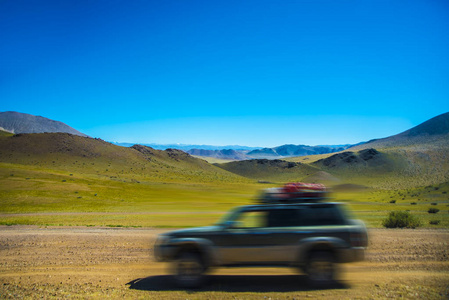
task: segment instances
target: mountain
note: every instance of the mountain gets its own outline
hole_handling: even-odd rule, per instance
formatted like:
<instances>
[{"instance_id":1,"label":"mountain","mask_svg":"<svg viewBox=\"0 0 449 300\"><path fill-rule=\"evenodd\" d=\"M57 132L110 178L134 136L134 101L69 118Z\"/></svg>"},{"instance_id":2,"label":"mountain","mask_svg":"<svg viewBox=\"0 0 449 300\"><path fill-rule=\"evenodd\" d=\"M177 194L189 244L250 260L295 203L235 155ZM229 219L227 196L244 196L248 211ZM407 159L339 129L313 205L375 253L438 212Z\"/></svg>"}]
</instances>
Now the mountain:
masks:
<instances>
[{"instance_id":1,"label":"mountain","mask_svg":"<svg viewBox=\"0 0 449 300\"><path fill-rule=\"evenodd\" d=\"M357 150L369 148L384 149L388 148L407 147L421 148L426 147L445 147L449 146L449 112L435 117L399 134L384 138L369 141L361 145L357 145L350 150Z\"/></svg>"},{"instance_id":2,"label":"mountain","mask_svg":"<svg viewBox=\"0 0 449 300\"><path fill-rule=\"evenodd\" d=\"M272 148L261 148L263 149L259 149L248 152L247 154L252 157L255 158L265 159L270 158L276 158L281 156Z\"/></svg>"},{"instance_id":3,"label":"mountain","mask_svg":"<svg viewBox=\"0 0 449 300\"><path fill-rule=\"evenodd\" d=\"M261 181L273 181L277 182L298 181L302 178L313 175L319 171L319 169L306 164L274 159L275 160L263 159L253 159L251 160L237 161L219 164L214 164L217 166L235 174L249 178L255 179Z\"/></svg>"},{"instance_id":4,"label":"mountain","mask_svg":"<svg viewBox=\"0 0 449 300\"><path fill-rule=\"evenodd\" d=\"M182 144L163 144L147 143L143 143L142 145L151 147L151 148L159 150L165 150L170 148L179 150L188 151L192 149L211 150L226 150L230 149L238 151L246 152L257 149L259 149L262 147L255 147L236 145L219 146L209 145ZM131 147L136 143L118 142L110 142L113 144L120 146L127 147Z\"/></svg>"},{"instance_id":5,"label":"mountain","mask_svg":"<svg viewBox=\"0 0 449 300\"><path fill-rule=\"evenodd\" d=\"M196 149L191 149L186 152L192 155L199 156L216 158L228 160L242 160L251 159L243 151L239 151L231 149L216 150Z\"/></svg>"},{"instance_id":6,"label":"mountain","mask_svg":"<svg viewBox=\"0 0 449 300\"><path fill-rule=\"evenodd\" d=\"M247 153L247 155L253 158L277 158L286 157L301 156L332 153L342 151L352 146L353 145L331 146L319 146L297 145L288 144L272 148L266 148L254 150Z\"/></svg>"},{"instance_id":7,"label":"mountain","mask_svg":"<svg viewBox=\"0 0 449 300\"><path fill-rule=\"evenodd\" d=\"M449 160L447 154L449 150L449 113L444 113L401 133L385 138L370 141L366 143L352 147L343 152L327 156L310 164L337 177L352 183L375 186L379 188L404 188L442 184L449 181Z\"/></svg>"},{"instance_id":8,"label":"mountain","mask_svg":"<svg viewBox=\"0 0 449 300\"><path fill-rule=\"evenodd\" d=\"M202 145L174 144L142 144L156 149L163 150L170 148L182 150L192 155L227 160L267 159L276 159L286 157L301 156L332 153L344 150L354 145L326 145L318 146L296 145L284 145L272 148L251 147L247 146L235 145L222 146ZM124 143L112 142L113 144L126 147L131 147L133 143Z\"/></svg>"},{"instance_id":9,"label":"mountain","mask_svg":"<svg viewBox=\"0 0 449 300\"><path fill-rule=\"evenodd\" d=\"M0 128L2 128L6 131L11 132L16 134L23 133L33 133L56 132L60 132L73 134L75 135L87 137L88 136L61 122L52 120L44 117L10 111L5 112L0 112Z\"/></svg>"},{"instance_id":10,"label":"mountain","mask_svg":"<svg viewBox=\"0 0 449 300\"><path fill-rule=\"evenodd\" d=\"M348 151L335 154L327 158L316 161L312 165L322 168L332 169L333 168L340 168L350 166L353 168L357 167L370 168L376 168L385 164L388 164L388 159L385 154L380 152L373 148L369 148L356 152Z\"/></svg>"},{"instance_id":11,"label":"mountain","mask_svg":"<svg viewBox=\"0 0 449 300\"><path fill-rule=\"evenodd\" d=\"M428 135L429 136L440 135L449 133L449 112L442 114L437 116L417 126L396 136L402 138L409 137L407 138L418 136Z\"/></svg>"},{"instance_id":12,"label":"mountain","mask_svg":"<svg viewBox=\"0 0 449 300\"><path fill-rule=\"evenodd\" d=\"M283 145L272 148L262 148L252 149L252 151L246 150L231 149L213 150L208 150L203 148L186 150L188 153L193 155L228 160L238 160L261 159L276 159L288 157L333 153L342 151L352 146L353 145L326 146L289 145Z\"/></svg>"},{"instance_id":13,"label":"mountain","mask_svg":"<svg viewBox=\"0 0 449 300\"><path fill-rule=\"evenodd\" d=\"M196 158L180 150L173 149L157 150L146 146L136 145L129 147L121 147L101 140L64 133L36 133L32 134L0 135L0 163L27 165L32 169L40 168L47 170L57 170L67 172L75 172L108 178L127 180L149 180L153 182L206 182L226 180L232 182L246 181L245 179L212 165L201 159Z\"/></svg>"},{"instance_id":14,"label":"mountain","mask_svg":"<svg viewBox=\"0 0 449 300\"><path fill-rule=\"evenodd\" d=\"M383 190L409 189L449 183L449 160L447 154L449 150L449 113L444 113L408 130L393 136L371 141L351 147L343 146L339 147L321 146L317 147L288 145L272 148L266 148L250 152L246 155L256 155L274 158L281 156L298 155L297 157L286 158L286 161L276 159L272 160L257 159L216 165L236 174L255 179L274 182L279 182L295 180L326 183L331 186L340 185L367 187ZM304 153L317 153L313 151L328 151L332 153L311 156L298 156ZM292 163L303 163L297 166ZM331 152L341 150L335 154Z\"/></svg>"}]
</instances>

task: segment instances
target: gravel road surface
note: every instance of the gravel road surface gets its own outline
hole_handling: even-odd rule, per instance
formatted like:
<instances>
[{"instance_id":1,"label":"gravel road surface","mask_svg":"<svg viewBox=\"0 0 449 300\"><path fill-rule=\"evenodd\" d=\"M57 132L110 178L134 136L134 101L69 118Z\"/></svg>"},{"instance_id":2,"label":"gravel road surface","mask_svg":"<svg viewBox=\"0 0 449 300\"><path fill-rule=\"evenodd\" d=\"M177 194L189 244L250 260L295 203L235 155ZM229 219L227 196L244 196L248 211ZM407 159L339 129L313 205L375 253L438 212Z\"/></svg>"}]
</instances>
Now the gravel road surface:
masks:
<instances>
[{"instance_id":1,"label":"gravel road surface","mask_svg":"<svg viewBox=\"0 0 449 300\"><path fill-rule=\"evenodd\" d=\"M156 236L167 230L146 228L52 227L45 228L30 226L0 226L0 299L34 298L59 299L63 298L164 299L283 299L318 298L339 299L356 298L367 299L378 298L449 299L449 230L400 230L370 229L370 245L365 262L344 265L341 281L333 288L317 290L307 286L303 275L296 274L293 270L272 268L218 269L209 275L209 284L198 290L193 291L178 289L169 276L167 264L154 262L152 249Z\"/></svg>"}]
</instances>

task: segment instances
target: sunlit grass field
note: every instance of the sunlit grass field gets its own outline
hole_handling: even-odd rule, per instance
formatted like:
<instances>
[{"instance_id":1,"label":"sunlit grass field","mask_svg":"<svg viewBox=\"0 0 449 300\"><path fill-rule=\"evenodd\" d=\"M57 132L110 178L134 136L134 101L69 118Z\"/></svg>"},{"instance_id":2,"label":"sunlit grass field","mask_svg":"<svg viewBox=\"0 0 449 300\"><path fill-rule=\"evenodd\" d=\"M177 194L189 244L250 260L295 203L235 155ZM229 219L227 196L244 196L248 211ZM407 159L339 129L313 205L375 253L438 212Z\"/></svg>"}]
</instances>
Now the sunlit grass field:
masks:
<instances>
[{"instance_id":1,"label":"sunlit grass field","mask_svg":"<svg viewBox=\"0 0 449 300\"><path fill-rule=\"evenodd\" d=\"M405 198L399 195L397 191L367 191L369 192L347 193L334 193L335 201L347 203L350 210L356 217L362 219L368 227L377 228L382 227L382 222L391 211L408 211L413 215L417 216L421 222L421 227L428 228L449 228L449 201L445 194L441 194L430 191L424 199L419 198L411 195ZM439 213L428 213L429 208L435 208L439 209ZM439 221L437 225L430 224L430 221ZM405 195L406 191L400 192Z\"/></svg>"},{"instance_id":2,"label":"sunlit grass field","mask_svg":"<svg viewBox=\"0 0 449 300\"><path fill-rule=\"evenodd\" d=\"M201 226L211 225L230 209L236 206L255 203L256 196L261 189L278 185L274 184L261 184L254 181L219 179L199 183L173 179L169 182L134 174L109 174L105 176L94 172L57 170L27 165L0 163L0 190L1 194L0 225L79 226L142 227L156 227L167 228ZM356 217L364 220L368 227L381 227L383 219L393 210L406 210L420 218L423 227L432 228L449 228L449 184L442 184L403 190L367 189L363 192L345 191L332 193L332 201L345 202ZM428 213L429 208L439 209L438 213Z\"/></svg>"},{"instance_id":3,"label":"sunlit grass field","mask_svg":"<svg viewBox=\"0 0 449 300\"><path fill-rule=\"evenodd\" d=\"M216 221L231 207L251 203L260 186L256 183L224 180L211 180L205 183L201 183L171 180L158 181L134 174L114 176L110 173L106 176L75 172L71 173L59 170L46 169L34 166L14 164L0 163L0 190L1 194L0 223L8 225L19 224L45 225L120 226L180 227L206 225Z\"/></svg>"},{"instance_id":4,"label":"sunlit grass field","mask_svg":"<svg viewBox=\"0 0 449 300\"><path fill-rule=\"evenodd\" d=\"M345 164L333 169L310 163L319 157L303 157L300 165L284 162L254 161L234 163L228 171L177 150L160 151L140 146L128 148L116 146L98 139L84 138L66 134L11 135L0 136L0 224L7 225L73 226L156 227L192 227L212 224L234 206L253 204L260 190L281 185L289 181L327 180L330 186L334 186L333 201L346 202L357 218L364 220L369 227L381 227L383 219L393 210L405 210L419 217L424 228L449 228L449 173L449 165L444 148L393 150L385 151L379 164L369 166ZM439 211L429 214L431 208Z\"/></svg>"}]
</instances>

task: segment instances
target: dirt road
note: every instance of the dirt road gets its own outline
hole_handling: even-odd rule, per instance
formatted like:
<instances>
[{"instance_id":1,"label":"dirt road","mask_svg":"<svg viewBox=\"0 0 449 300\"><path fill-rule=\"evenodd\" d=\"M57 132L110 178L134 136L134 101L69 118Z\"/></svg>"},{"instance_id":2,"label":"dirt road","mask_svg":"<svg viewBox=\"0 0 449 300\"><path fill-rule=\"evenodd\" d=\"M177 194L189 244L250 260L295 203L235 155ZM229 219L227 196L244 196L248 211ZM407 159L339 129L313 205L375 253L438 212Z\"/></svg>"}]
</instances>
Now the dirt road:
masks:
<instances>
[{"instance_id":1,"label":"dirt road","mask_svg":"<svg viewBox=\"0 0 449 300\"><path fill-rule=\"evenodd\" d=\"M166 264L155 263L152 256L152 245L157 235L164 231L159 229L137 229L82 227L73 228L63 227L44 228L23 226L0 227L0 299L35 298L85 298L178 299L280 299L319 298L339 299L358 298L398 298L445 299L449 297L449 230L396 230L376 229L370 230L370 248L365 262L345 265L340 284L328 289L312 289L305 284L304 276L299 276L289 269L219 269L209 275L209 284L202 289L191 291L176 289L169 277Z\"/></svg>"}]
</instances>

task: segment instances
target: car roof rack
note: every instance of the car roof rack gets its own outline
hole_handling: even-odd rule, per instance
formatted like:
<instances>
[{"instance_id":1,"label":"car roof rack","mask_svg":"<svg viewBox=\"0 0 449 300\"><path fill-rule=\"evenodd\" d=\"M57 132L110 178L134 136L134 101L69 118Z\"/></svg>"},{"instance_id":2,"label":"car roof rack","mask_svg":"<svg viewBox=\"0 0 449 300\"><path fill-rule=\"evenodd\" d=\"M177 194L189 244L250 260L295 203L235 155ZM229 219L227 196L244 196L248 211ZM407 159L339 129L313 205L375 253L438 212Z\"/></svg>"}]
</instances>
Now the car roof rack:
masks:
<instances>
[{"instance_id":1,"label":"car roof rack","mask_svg":"<svg viewBox=\"0 0 449 300\"><path fill-rule=\"evenodd\" d=\"M279 188L272 188L264 189L257 199L257 202L263 204L286 204L305 203L309 203L320 202L329 199L329 192L324 185L320 184L306 183L299 182L295 183L288 183L283 186Z\"/></svg>"}]
</instances>

